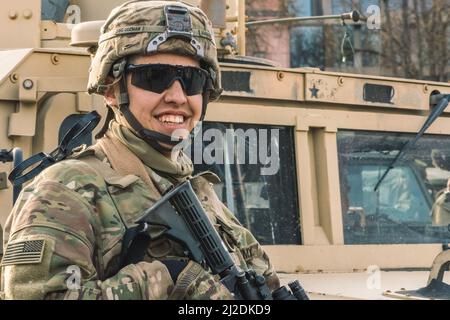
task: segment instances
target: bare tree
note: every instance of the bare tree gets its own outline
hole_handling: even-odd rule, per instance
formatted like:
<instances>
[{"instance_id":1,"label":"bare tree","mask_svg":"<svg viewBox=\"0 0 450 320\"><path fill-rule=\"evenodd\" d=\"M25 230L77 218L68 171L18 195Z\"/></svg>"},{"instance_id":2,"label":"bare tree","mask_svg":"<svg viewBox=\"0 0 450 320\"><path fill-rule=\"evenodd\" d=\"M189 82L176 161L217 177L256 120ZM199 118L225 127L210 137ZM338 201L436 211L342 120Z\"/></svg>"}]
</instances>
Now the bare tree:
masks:
<instances>
[{"instance_id":1,"label":"bare tree","mask_svg":"<svg viewBox=\"0 0 450 320\"><path fill-rule=\"evenodd\" d=\"M378 0L381 7L381 30L369 30L364 26L350 26L346 29L353 48L345 50L344 41L345 29L338 23L334 25L324 24L322 30L315 30L313 34L305 29L298 31L288 24L274 24L249 28L247 35L247 54L272 59L281 51L280 45L289 46L285 50L291 52L293 65L311 66L343 71L369 73L387 76L399 76L407 78L440 81L448 81L450 77L449 53L450 23L450 0ZM247 14L251 20L259 20L295 16L294 0L251 0L247 2ZM361 0L342 0L337 3L344 13L353 9L364 11ZM287 34L294 37L291 41L275 42ZM343 63L342 55L346 55L346 63Z\"/></svg>"},{"instance_id":2,"label":"bare tree","mask_svg":"<svg viewBox=\"0 0 450 320\"><path fill-rule=\"evenodd\" d=\"M438 81L447 81L449 76L448 72L449 68L449 16L450 5L448 0L415 0L411 1L401 0L401 7L394 11L392 7L393 0L383 0L383 13L382 17L384 25L381 30L383 44L385 48L382 54L382 63L388 73L394 75L401 75L406 78L423 79Z\"/></svg>"}]
</instances>

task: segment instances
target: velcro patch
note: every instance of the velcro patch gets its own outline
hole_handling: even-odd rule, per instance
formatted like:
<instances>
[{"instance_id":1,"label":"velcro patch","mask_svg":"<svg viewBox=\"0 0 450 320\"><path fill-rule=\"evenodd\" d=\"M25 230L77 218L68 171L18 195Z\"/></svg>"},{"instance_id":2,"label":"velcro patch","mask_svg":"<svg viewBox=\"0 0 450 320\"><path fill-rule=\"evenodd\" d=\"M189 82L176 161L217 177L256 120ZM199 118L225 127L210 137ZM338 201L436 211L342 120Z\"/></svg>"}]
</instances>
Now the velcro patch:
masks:
<instances>
[{"instance_id":1,"label":"velcro patch","mask_svg":"<svg viewBox=\"0 0 450 320\"><path fill-rule=\"evenodd\" d=\"M0 266L23 264L36 264L41 263L43 256L45 244L45 240L26 240L24 241L12 242L8 244L1 263Z\"/></svg>"}]
</instances>

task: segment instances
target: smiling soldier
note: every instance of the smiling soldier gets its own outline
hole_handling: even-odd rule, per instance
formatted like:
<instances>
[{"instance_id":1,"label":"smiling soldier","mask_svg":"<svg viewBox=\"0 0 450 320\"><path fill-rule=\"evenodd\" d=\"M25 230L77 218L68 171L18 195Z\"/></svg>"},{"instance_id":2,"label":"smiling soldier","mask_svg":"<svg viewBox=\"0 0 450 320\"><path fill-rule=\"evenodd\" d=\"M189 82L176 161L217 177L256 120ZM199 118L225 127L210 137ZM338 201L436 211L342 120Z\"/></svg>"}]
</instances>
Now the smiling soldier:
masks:
<instances>
[{"instance_id":1,"label":"smiling soldier","mask_svg":"<svg viewBox=\"0 0 450 320\"><path fill-rule=\"evenodd\" d=\"M208 102L218 98L222 90L214 36L210 22L200 9L177 2L153 1L130 1L114 9L102 27L98 47L90 68L88 92L103 95L108 108L108 117L95 145L77 150L69 159L55 164L41 173L22 192L7 222L5 230L5 255L2 262L2 289L7 299L229 299L234 298L219 279L189 258L181 245L165 237L157 227L148 230L151 240L142 259L136 263L124 264L121 253L124 246L126 232L133 229L136 220L170 188L192 177L193 167L191 160L182 152L173 150L175 145L186 139L199 121L203 120ZM266 278L269 288L273 290L279 287L279 280L267 256L253 236L218 199L211 185L219 179L209 172L196 177L193 187L210 219L238 265L245 269L250 268Z\"/></svg>"}]
</instances>

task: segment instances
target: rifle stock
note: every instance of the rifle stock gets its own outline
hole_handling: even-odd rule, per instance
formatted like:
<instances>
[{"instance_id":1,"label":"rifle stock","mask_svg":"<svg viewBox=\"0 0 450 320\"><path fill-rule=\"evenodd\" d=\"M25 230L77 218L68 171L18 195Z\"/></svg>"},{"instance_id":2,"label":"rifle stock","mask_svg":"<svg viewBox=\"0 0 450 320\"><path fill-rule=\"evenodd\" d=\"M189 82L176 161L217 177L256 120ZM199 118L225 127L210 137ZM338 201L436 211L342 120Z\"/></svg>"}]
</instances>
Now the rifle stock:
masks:
<instances>
[{"instance_id":1,"label":"rifle stock","mask_svg":"<svg viewBox=\"0 0 450 320\"><path fill-rule=\"evenodd\" d=\"M213 226L188 180L172 189L150 208L146 210L141 218L136 221L144 232L148 225L158 226L166 229L165 235L183 246L189 254L189 258L210 269L213 274L217 274L221 277L221 281L234 295L237 300L270 300L274 299L291 300L307 300L308 298L297 280L289 284L292 291L283 286L272 293L268 287L264 277L256 274L253 270L242 270L236 265L222 240Z\"/></svg>"}]
</instances>

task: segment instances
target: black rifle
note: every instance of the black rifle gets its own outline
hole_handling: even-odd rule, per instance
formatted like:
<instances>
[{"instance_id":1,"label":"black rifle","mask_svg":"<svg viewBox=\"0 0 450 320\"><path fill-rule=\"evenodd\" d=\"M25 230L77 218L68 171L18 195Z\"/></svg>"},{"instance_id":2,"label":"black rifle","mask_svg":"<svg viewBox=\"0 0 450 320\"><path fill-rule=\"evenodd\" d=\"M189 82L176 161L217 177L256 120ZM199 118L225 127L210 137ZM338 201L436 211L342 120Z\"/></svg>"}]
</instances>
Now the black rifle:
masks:
<instances>
[{"instance_id":1,"label":"black rifle","mask_svg":"<svg viewBox=\"0 0 450 320\"><path fill-rule=\"evenodd\" d=\"M146 210L141 218L136 221L138 226L124 236L122 255L123 264L134 263L142 259L147 248L148 242L143 240L140 236L145 235L149 226L156 226L165 230L164 235L182 245L188 252L189 258L204 266L209 267L213 274L217 274L221 277L221 281L234 295L235 299L242 300L309 300L298 280L289 283L290 291L285 285L271 292L267 285L264 277L256 274L253 270L242 271L233 261L223 242L209 220L198 198L192 188L189 180L172 189L150 208Z\"/></svg>"}]
</instances>

